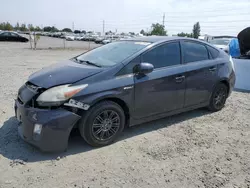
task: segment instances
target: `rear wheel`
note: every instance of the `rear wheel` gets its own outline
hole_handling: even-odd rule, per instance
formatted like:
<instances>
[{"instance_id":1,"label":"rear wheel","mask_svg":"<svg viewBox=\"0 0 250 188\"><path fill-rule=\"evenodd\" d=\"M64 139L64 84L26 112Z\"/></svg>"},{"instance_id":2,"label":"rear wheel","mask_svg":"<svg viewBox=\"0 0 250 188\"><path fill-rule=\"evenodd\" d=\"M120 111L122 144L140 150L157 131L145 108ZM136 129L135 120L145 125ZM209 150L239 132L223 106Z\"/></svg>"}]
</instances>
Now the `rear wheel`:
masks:
<instances>
[{"instance_id":1,"label":"rear wheel","mask_svg":"<svg viewBox=\"0 0 250 188\"><path fill-rule=\"evenodd\" d=\"M208 105L209 110L213 111L215 112L220 110L224 107L228 94L228 88L225 84L221 83L217 85L214 90L211 97L209 107Z\"/></svg>"},{"instance_id":2,"label":"rear wheel","mask_svg":"<svg viewBox=\"0 0 250 188\"><path fill-rule=\"evenodd\" d=\"M115 103L111 101L104 101L100 103L99 103L94 106L88 111L87 112L82 119L79 126L80 133L87 143L91 145L96 147L100 146L104 146L109 144L113 142L120 134L123 131L125 123L125 117L123 109L116 103Z\"/></svg>"}]
</instances>

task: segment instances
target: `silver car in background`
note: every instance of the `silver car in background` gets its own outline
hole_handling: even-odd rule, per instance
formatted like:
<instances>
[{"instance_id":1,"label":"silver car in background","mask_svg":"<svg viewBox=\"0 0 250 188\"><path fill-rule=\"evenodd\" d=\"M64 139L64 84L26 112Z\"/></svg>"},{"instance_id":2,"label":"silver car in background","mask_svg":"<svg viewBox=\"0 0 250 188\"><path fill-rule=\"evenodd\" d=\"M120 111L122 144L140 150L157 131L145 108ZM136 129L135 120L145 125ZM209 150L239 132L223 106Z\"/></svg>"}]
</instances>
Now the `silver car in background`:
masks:
<instances>
[{"instance_id":1,"label":"silver car in background","mask_svg":"<svg viewBox=\"0 0 250 188\"><path fill-rule=\"evenodd\" d=\"M216 38L210 41L211 45L212 44L216 47L223 50L227 53L229 53L229 47L230 41L233 39L231 38Z\"/></svg>"}]
</instances>

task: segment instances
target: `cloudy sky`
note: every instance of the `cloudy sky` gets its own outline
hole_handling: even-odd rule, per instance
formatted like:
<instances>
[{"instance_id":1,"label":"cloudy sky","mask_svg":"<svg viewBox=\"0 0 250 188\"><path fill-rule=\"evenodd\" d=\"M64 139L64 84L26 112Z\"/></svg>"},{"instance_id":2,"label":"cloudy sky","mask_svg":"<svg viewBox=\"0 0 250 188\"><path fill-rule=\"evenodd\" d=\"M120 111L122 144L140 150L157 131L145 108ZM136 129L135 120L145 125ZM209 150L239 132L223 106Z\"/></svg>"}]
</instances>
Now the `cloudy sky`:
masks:
<instances>
[{"instance_id":1,"label":"cloudy sky","mask_svg":"<svg viewBox=\"0 0 250 188\"><path fill-rule=\"evenodd\" d=\"M9 1L5 0L1 0L0 22L8 21L14 24L17 22L42 26L53 25L61 29L65 27L72 28L74 23L74 29L102 31L103 23L105 19L105 31L111 30L121 32L130 32L128 31L138 32L142 29L150 31L152 23L163 23L163 16L165 12L165 25L169 35L181 32L191 32L193 24L199 20L202 34L220 35L219 34L235 35L244 28L250 26L250 0L162 0L66 0L15 0Z\"/></svg>"}]
</instances>

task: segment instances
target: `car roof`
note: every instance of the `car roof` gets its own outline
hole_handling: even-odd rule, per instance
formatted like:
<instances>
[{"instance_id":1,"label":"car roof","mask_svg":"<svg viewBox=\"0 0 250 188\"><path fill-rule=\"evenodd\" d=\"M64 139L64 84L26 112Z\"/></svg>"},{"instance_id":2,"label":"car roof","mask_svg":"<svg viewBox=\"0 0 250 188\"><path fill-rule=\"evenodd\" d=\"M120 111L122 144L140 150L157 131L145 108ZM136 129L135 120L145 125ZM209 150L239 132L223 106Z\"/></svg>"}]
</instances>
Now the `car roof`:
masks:
<instances>
[{"instance_id":1,"label":"car roof","mask_svg":"<svg viewBox=\"0 0 250 188\"><path fill-rule=\"evenodd\" d=\"M185 40L189 40L202 42L202 41L195 39L184 37L177 37L173 36L175 37L163 36L147 36L145 37L136 37L127 39L124 41L136 41L145 42L156 43L165 42L173 40L181 40L179 39Z\"/></svg>"}]
</instances>

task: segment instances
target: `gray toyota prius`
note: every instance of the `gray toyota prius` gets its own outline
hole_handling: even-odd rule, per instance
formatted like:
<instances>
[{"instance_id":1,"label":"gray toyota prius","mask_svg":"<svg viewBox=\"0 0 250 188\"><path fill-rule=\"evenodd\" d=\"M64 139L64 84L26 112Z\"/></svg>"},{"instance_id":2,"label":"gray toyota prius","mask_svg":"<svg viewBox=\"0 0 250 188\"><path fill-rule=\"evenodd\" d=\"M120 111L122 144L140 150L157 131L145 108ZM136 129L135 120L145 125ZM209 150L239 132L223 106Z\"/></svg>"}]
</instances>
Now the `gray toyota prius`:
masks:
<instances>
[{"instance_id":1,"label":"gray toyota prius","mask_svg":"<svg viewBox=\"0 0 250 188\"><path fill-rule=\"evenodd\" d=\"M85 141L92 146L104 146L110 144L118 138L126 125L131 126L175 114L207 106L212 111L218 111L222 109L234 86L235 82L234 64L231 57L223 51L199 40L175 37L158 37L150 36L114 42L97 48L65 61L43 69L31 75L26 83L19 89L17 98L15 102L15 114L19 121L18 132L24 140L44 151L63 151L67 149L69 135L73 128L77 128Z\"/></svg>"}]
</instances>

